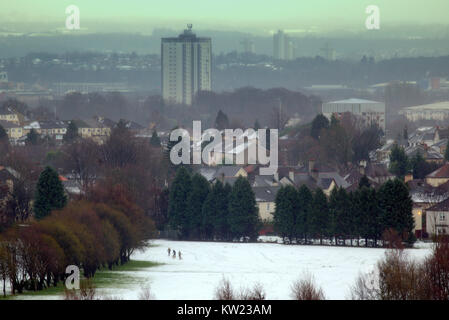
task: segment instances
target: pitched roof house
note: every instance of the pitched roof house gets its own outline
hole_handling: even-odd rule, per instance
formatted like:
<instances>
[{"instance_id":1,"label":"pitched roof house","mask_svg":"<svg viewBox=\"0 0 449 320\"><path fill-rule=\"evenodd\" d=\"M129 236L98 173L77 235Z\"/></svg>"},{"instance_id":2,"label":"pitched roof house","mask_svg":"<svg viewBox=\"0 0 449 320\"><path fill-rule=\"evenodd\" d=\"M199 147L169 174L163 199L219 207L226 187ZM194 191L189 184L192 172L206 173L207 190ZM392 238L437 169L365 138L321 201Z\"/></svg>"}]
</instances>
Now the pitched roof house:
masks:
<instances>
[{"instance_id":1,"label":"pitched roof house","mask_svg":"<svg viewBox=\"0 0 449 320\"><path fill-rule=\"evenodd\" d=\"M445 200L432 206L426 210L426 229L429 234L436 235L449 235L449 198Z\"/></svg>"},{"instance_id":2,"label":"pitched roof house","mask_svg":"<svg viewBox=\"0 0 449 320\"><path fill-rule=\"evenodd\" d=\"M443 166L431 173L426 176L426 183L427 183L432 186L437 187L449 181L449 163L445 163Z\"/></svg>"},{"instance_id":3,"label":"pitched roof house","mask_svg":"<svg viewBox=\"0 0 449 320\"><path fill-rule=\"evenodd\" d=\"M273 215L275 211L275 201L276 195L280 188L279 186L264 186L262 187L253 187L252 189L255 195L256 201L256 206L258 207L259 217L262 221L268 222L273 220Z\"/></svg>"}]
</instances>

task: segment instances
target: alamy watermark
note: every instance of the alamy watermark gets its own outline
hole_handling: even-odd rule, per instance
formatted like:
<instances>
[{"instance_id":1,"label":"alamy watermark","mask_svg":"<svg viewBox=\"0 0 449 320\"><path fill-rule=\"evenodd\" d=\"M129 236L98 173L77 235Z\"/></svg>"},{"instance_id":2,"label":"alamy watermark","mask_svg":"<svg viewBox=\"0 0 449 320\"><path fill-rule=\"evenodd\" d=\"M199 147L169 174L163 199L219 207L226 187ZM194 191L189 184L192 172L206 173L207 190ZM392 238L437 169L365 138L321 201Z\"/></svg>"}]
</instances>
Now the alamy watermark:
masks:
<instances>
[{"instance_id":1,"label":"alamy watermark","mask_svg":"<svg viewBox=\"0 0 449 320\"><path fill-rule=\"evenodd\" d=\"M369 16L366 18L365 25L368 30L379 30L380 28L380 10L378 6L374 5L371 5L367 6L365 11Z\"/></svg>"},{"instance_id":2,"label":"alamy watermark","mask_svg":"<svg viewBox=\"0 0 449 320\"><path fill-rule=\"evenodd\" d=\"M258 129L257 131L251 128L244 131L241 129L226 129L221 132L216 129L208 129L202 132L201 127L201 121L193 121L193 137L191 137L189 132L185 129L174 129L170 135L170 142L179 142L173 146L170 152L170 159L173 164L199 164L203 163L208 165L223 164L234 164L238 165L251 164L259 164L267 167L260 167L260 175L270 175L276 172L278 165L278 129ZM269 132L269 139L266 138Z\"/></svg>"},{"instance_id":3,"label":"alamy watermark","mask_svg":"<svg viewBox=\"0 0 449 320\"><path fill-rule=\"evenodd\" d=\"M78 6L74 5L70 5L66 8L65 12L67 16L65 26L66 24L66 29L71 30L79 30L80 28L80 10Z\"/></svg>"},{"instance_id":4,"label":"alamy watermark","mask_svg":"<svg viewBox=\"0 0 449 320\"><path fill-rule=\"evenodd\" d=\"M65 281L65 287L69 290L74 290L72 289L79 290L80 288L80 270L78 266L74 265L68 265L65 271L68 275Z\"/></svg>"}]
</instances>

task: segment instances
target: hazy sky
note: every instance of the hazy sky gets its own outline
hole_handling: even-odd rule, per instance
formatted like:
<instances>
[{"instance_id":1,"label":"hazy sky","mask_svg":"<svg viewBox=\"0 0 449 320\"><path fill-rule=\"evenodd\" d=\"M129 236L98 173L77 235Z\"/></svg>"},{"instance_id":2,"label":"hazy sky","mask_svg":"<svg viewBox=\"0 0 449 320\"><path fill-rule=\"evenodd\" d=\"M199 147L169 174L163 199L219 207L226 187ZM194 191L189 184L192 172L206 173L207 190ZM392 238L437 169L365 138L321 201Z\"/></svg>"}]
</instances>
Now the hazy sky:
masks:
<instances>
[{"instance_id":1,"label":"hazy sky","mask_svg":"<svg viewBox=\"0 0 449 320\"><path fill-rule=\"evenodd\" d=\"M181 30L190 21L196 29L212 29L260 31L265 32L276 29L302 29L316 28L322 30L333 28L363 28L366 17L365 8L369 5L377 5L380 9L381 25L417 24L448 24L449 0L253 0L116 0L1 0L0 5L0 16L3 26L10 28L32 28L43 28L50 25L55 28L64 28L66 17L65 8L72 3L80 8L81 18L81 27L94 31L128 31L149 33L154 27L168 27Z\"/></svg>"}]
</instances>

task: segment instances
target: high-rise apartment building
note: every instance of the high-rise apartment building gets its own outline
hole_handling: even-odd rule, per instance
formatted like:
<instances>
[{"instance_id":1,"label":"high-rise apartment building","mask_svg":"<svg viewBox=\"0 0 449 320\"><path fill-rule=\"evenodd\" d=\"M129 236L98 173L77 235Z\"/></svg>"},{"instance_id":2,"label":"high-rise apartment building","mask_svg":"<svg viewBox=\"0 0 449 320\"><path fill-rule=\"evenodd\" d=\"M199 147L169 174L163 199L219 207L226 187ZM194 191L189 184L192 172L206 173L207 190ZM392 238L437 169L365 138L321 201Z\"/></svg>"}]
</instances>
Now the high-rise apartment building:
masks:
<instances>
[{"instance_id":1,"label":"high-rise apartment building","mask_svg":"<svg viewBox=\"0 0 449 320\"><path fill-rule=\"evenodd\" d=\"M273 35L273 55L274 59L279 60L293 60L295 57L295 52L294 48L293 43L289 36L285 34L282 30L279 30L278 32Z\"/></svg>"},{"instance_id":2,"label":"high-rise apartment building","mask_svg":"<svg viewBox=\"0 0 449 320\"><path fill-rule=\"evenodd\" d=\"M196 36L192 31L192 26L190 23L187 29L177 37L166 38L162 38L161 46L162 68L162 95L165 102L191 105L194 97L197 92L203 90L207 91L211 90L211 57L212 53L211 42L211 38L201 38Z\"/></svg>"}]
</instances>

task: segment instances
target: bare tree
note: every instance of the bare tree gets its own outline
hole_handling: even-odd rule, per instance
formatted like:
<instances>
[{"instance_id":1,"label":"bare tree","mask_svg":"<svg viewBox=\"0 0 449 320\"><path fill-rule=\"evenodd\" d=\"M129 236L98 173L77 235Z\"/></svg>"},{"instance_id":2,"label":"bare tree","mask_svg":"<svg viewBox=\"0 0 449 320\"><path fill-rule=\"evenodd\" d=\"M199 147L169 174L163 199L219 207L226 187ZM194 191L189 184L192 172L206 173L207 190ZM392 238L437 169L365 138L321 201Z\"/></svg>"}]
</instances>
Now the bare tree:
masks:
<instances>
[{"instance_id":1,"label":"bare tree","mask_svg":"<svg viewBox=\"0 0 449 320\"><path fill-rule=\"evenodd\" d=\"M91 279L85 279L80 282L80 287L79 291L71 290L65 290L65 297L64 295L65 300L100 300L100 299L97 295L96 288L93 283Z\"/></svg>"},{"instance_id":2,"label":"bare tree","mask_svg":"<svg viewBox=\"0 0 449 320\"><path fill-rule=\"evenodd\" d=\"M323 290L317 286L312 275L306 273L303 278L294 282L291 287L291 295L294 300L325 300L325 296Z\"/></svg>"},{"instance_id":3,"label":"bare tree","mask_svg":"<svg viewBox=\"0 0 449 320\"><path fill-rule=\"evenodd\" d=\"M250 289L242 289L239 295L239 299L242 300L264 300L266 299L266 295L265 290L262 285L263 284L257 283L252 287L254 288Z\"/></svg>"},{"instance_id":4,"label":"bare tree","mask_svg":"<svg viewBox=\"0 0 449 320\"><path fill-rule=\"evenodd\" d=\"M215 299L218 300L235 300L236 296L229 280L225 278L223 278L218 286L215 290Z\"/></svg>"},{"instance_id":5,"label":"bare tree","mask_svg":"<svg viewBox=\"0 0 449 320\"><path fill-rule=\"evenodd\" d=\"M99 168L99 159L100 155L98 149L98 145L90 139L80 139L82 140L77 140L65 146L63 150L65 167L66 170L73 173L75 179L83 192L87 192L93 185L97 177Z\"/></svg>"},{"instance_id":6,"label":"bare tree","mask_svg":"<svg viewBox=\"0 0 449 320\"><path fill-rule=\"evenodd\" d=\"M144 286L143 288L142 286L141 292L139 294L139 300L155 300L155 297L151 290L150 286Z\"/></svg>"}]
</instances>

